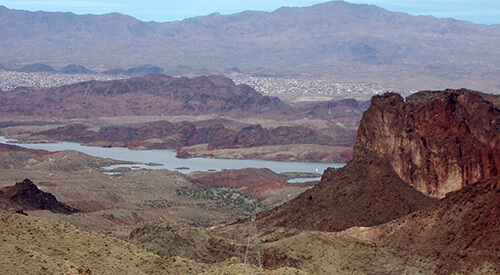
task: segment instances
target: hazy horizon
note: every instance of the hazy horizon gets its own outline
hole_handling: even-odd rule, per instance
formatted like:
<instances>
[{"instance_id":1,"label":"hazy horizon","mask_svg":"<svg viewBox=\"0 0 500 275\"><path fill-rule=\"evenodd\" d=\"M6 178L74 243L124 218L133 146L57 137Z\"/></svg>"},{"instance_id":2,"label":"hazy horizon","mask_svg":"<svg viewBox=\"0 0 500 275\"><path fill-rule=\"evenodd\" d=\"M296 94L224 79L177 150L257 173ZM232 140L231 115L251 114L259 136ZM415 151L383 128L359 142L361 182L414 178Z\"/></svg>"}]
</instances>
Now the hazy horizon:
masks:
<instances>
[{"instance_id":1,"label":"hazy horizon","mask_svg":"<svg viewBox=\"0 0 500 275\"><path fill-rule=\"evenodd\" d=\"M232 14L249 10L270 12L284 6L291 7L304 7L327 2L314 0L268 0L234 1L223 0L209 1L198 0L174 1L145 0L140 2L136 1L100 0L87 1L83 0L53 0L49 1L43 0L32 0L18 1L9 0L0 2L0 4L10 9L34 11L65 12L72 12L76 14L103 14L115 12L131 16L142 21L170 22L198 16L202 16L217 12L223 14ZM360 4L372 4L394 12L403 12L414 15L430 15L440 18L451 18L484 24L500 24L500 1L494 0L457 0L453 1L447 0L410 0L406 1L396 0L364 0L358 1L354 0L345 2Z\"/></svg>"}]
</instances>

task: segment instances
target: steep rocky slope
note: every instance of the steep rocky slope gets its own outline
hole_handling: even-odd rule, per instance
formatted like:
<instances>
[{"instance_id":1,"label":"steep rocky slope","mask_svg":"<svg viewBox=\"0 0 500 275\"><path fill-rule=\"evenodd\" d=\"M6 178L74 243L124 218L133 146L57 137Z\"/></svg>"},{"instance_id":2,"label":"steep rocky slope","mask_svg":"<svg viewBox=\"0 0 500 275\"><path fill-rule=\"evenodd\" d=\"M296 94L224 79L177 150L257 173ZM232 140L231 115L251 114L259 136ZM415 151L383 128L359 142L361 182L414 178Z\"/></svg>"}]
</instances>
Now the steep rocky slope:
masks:
<instances>
[{"instance_id":1,"label":"steep rocky slope","mask_svg":"<svg viewBox=\"0 0 500 275\"><path fill-rule=\"evenodd\" d=\"M421 92L408 97L405 101L401 96L394 94L375 96L369 109L364 114L359 128L357 141L354 152L356 158L361 158L368 152L373 152L381 158L389 160L391 166L401 178L425 194L441 197L451 191L458 190L467 185L499 175L500 171L500 109L486 99L496 97L491 95L485 96L481 93L463 89L461 90L448 90L441 92Z\"/></svg>"},{"instance_id":2,"label":"steep rocky slope","mask_svg":"<svg viewBox=\"0 0 500 275\"><path fill-rule=\"evenodd\" d=\"M320 183L311 189L301 194L295 199L264 214L258 220L264 226L279 226L313 230L332 231L340 231L355 226L371 226L381 224L403 216L432 204L435 200L426 196L415 190L398 176L386 161L373 156L365 155L363 160L349 162L346 166L338 169L329 168L324 173Z\"/></svg>"},{"instance_id":3,"label":"steep rocky slope","mask_svg":"<svg viewBox=\"0 0 500 275\"><path fill-rule=\"evenodd\" d=\"M48 210L54 212L65 214L69 214L78 212L80 211L58 201L55 196L50 193L41 191L31 180L27 179L21 182L17 182L14 186L1 188L0 191L0 208L7 209L12 208L20 210Z\"/></svg>"},{"instance_id":4,"label":"steep rocky slope","mask_svg":"<svg viewBox=\"0 0 500 275\"><path fill-rule=\"evenodd\" d=\"M469 185L457 191L451 192L434 206L390 223L366 230L351 230L353 234L359 237L373 241L382 246L390 247L410 253L427 257L432 257L440 259L435 273L442 274L448 274L455 272L462 274L497 274L500 270L500 178L493 178L483 182Z\"/></svg>"}]
</instances>

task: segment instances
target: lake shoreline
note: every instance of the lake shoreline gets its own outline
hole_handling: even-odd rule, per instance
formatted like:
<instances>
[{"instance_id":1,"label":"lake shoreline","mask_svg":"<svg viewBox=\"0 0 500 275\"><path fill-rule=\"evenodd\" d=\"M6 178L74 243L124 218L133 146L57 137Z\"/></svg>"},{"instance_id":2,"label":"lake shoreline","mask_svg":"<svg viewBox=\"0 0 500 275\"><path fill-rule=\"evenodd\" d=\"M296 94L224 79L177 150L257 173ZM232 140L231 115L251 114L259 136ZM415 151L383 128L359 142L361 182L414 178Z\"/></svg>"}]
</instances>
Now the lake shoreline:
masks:
<instances>
[{"instance_id":1,"label":"lake shoreline","mask_svg":"<svg viewBox=\"0 0 500 275\"><path fill-rule=\"evenodd\" d=\"M121 161L133 162L139 169L166 169L172 171L177 171L186 174L197 171L207 172L214 171L220 171L232 169L255 168L267 168L277 173L294 172L322 174L325 169L329 167L339 168L345 165L345 163L307 162L301 161L294 162L286 161L243 159L195 158L182 159L176 157L176 150L137 150L121 147L93 147L71 142L43 143L19 143L15 140L0 136L0 143L5 143L31 149L38 149L50 151L60 151L69 150L78 151L95 157L108 158ZM114 166L110 169L118 168L120 166ZM185 169L175 169L182 166Z\"/></svg>"}]
</instances>

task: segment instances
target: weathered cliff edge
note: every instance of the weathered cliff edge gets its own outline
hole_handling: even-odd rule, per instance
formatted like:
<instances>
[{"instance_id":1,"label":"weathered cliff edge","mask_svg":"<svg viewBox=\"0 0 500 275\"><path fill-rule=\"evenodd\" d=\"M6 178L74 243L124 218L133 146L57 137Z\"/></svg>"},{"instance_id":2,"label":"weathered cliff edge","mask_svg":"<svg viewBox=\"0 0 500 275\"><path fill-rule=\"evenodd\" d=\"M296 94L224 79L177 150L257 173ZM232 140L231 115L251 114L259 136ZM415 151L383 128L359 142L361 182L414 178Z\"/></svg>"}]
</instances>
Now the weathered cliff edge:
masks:
<instances>
[{"instance_id":1,"label":"weathered cliff edge","mask_svg":"<svg viewBox=\"0 0 500 275\"><path fill-rule=\"evenodd\" d=\"M492 96L468 90L448 90L441 92L420 92L408 97L406 101L398 94L387 94L373 97L371 105L364 114L358 130L357 142L354 151L354 158L361 159L369 152L375 153L378 157L388 160L391 166L400 177L421 192L440 198L452 191L458 190L473 183L486 180L499 174L500 168L500 110L495 104L485 98L492 99Z\"/></svg>"},{"instance_id":2,"label":"weathered cliff edge","mask_svg":"<svg viewBox=\"0 0 500 275\"><path fill-rule=\"evenodd\" d=\"M272 225L316 230L339 231L355 226L372 226L388 222L434 204L436 200L431 196L442 197L447 193L479 181L484 181L497 175L499 170L499 132L500 111L493 100L485 100L491 96L468 90L448 90L441 92L421 92L411 96L406 101L398 94L387 94L373 97L371 106L364 114L359 127L353 160L341 169L327 169L318 185L285 204L261 216L259 220L262 225Z\"/></svg>"}]
</instances>

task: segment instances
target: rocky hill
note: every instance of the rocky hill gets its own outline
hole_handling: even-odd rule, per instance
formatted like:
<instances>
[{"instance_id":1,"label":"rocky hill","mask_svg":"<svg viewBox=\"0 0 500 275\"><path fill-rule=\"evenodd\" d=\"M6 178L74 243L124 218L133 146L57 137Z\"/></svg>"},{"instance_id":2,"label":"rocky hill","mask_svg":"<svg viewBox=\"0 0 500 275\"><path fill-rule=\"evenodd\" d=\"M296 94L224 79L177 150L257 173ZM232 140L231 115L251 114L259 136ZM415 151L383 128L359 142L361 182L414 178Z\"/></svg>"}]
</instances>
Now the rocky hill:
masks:
<instances>
[{"instance_id":1,"label":"rocky hill","mask_svg":"<svg viewBox=\"0 0 500 275\"><path fill-rule=\"evenodd\" d=\"M191 115L214 114L236 114L240 115L260 113L276 109L288 108L288 106L277 98L263 96L247 85L235 85L230 79L218 76L190 78L176 78L163 75L147 75L149 76L103 82L91 81L54 88L19 88L1 95L0 112L4 118L34 117L57 118L83 118L108 116L147 115Z\"/></svg>"},{"instance_id":2,"label":"rocky hill","mask_svg":"<svg viewBox=\"0 0 500 275\"><path fill-rule=\"evenodd\" d=\"M319 184L301 194L296 198L260 216L258 222L264 226L278 226L312 230L333 231L341 231L354 226L372 226L388 222L433 204L435 200L422 194L415 190L398 176L385 160L366 154L362 160L349 162L346 166L338 169L329 168L325 171Z\"/></svg>"},{"instance_id":3,"label":"rocky hill","mask_svg":"<svg viewBox=\"0 0 500 275\"><path fill-rule=\"evenodd\" d=\"M333 1L304 8L281 8L273 12L256 12L250 11L229 15L212 14L169 23L143 22L122 14L90 15L77 15L70 13L29 12L0 8L0 20L5 23L0 26L0 54L3 64L18 63L22 66L36 62L45 62L55 67L71 64L81 64L90 68L107 66L111 68L136 66L140 64L150 64L172 70L178 66L188 66L198 69L223 69L238 66L242 71L280 75L330 75L347 80L369 79L373 82L387 82L426 89L436 89L448 85L470 87L478 85L478 89L497 91L500 54L494 50L500 48L498 39L500 28L497 24L490 26L448 19L438 19L428 16L411 16L407 14L391 12L372 5L359 5L341 1Z\"/></svg>"},{"instance_id":4,"label":"rocky hill","mask_svg":"<svg viewBox=\"0 0 500 275\"><path fill-rule=\"evenodd\" d=\"M193 173L189 174L188 179L192 182L200 185L204 187L227 187L236 188L237 192L253 194L260 194L259 198L264 199L268 196L264 191L271 190L277 194L277 189L280 189L290 187L297 187L306 188L312 186L316 183L313 178L312 182L298 183L289 183L286 181L290 178L299 177L301 175L288 177L282 174L278 174L266 168L246 168L242 169L231 169L218 172L202 173ZM293 196L289 189L288 192L288 197Z\"/></svg>"},{"instance_id":5,"label":"rocky hill","mask_svg":"<svg viewBox=\"0 0 500 275\"><path fill-rule=\"evenodd\" d=\"M479 181L483 181L498 175L500 171L500 115L500 109L487 99L496 97L491 95L485 96L481 93L463 89L461 90L448 90L441 92L421 92L408 97L405 101L400 95L390 94L373 97L371 106L365 113L361 121L354 153L359 159L368 152L374 152L381 158L389 160L391 166L401 178L425 194L442 197L447 193Z\"/></svg>"},{"instance_id":6,"label":"rocky hill","mask_svg":"<svg viewBox=\"0 0 500 275\"><path fill-rule=\"evenodd\" d=\"M0 191L0 208L7 209L14 208L20 210L48 210L54 212L65 214L69 214L78 212L80 211L58 201L53 194L41 191L33 182L26 178L23 182L17 182L14 186L1 188Z\"/></svg>"},{"instance_id":7,"label":"rocky hill","mask_svg":"<svg viewBox=\"0 0 500 275\"><path fill-rule=\"evenodd\" d=\"M498 156L499 110L480 93L466 90L449 90L440 92L420 92L406 99L406 103L400 95L388 94L373 97L371 106L364 114L360 124L353 160L344 167L336 170L330 169L325 172L319 184L282 206L260 217L261 224L322 230L337 231L354 226L372 226L390 221L433 204L435 200L423 194L439 196L479 181L483 181L498 175Z\"/></svg>"}]
</instances>

